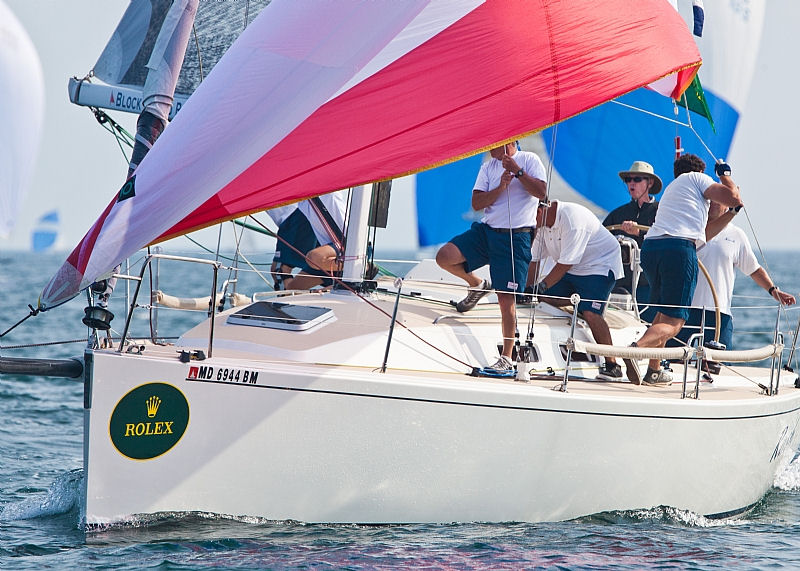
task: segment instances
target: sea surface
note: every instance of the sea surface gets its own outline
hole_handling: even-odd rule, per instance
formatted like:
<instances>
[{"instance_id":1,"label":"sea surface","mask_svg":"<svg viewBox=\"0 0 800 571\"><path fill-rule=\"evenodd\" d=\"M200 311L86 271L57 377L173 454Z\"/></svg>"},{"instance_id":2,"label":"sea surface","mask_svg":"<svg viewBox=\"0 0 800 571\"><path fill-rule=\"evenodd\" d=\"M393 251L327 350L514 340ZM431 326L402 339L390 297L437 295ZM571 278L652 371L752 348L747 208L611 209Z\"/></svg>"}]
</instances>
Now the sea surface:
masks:
<instances>
[{"instance_id":1,"label":"sea surface","mask_svg":"<svg viewBox=\"0 0 800 571\"><path fill-rule=\"evenodd\" d=\"M773 488L751 513L734 521L710 521L698 515L669 508L599 514L566 522L538 524L514 523L465 523L384 526L322 525L221 517L205 513L173 514L126 526L87 534L80 528L77 508L82 474L82 383L74 380L0 375L0 568L17 569L324 569L521 569L544 568L581 569L639 569L645 567L688 569L800 568L800 460L793 461L777 476ZM87 329L81 324L86 298L79 298L51 311L30 317L0 339L1 356L64 358L81 356ZM0 252L0 333L29 315L28 303L35 307L39 291L63 260L63 255ZM777 314L766 294L744 276L738 276L735 304L749 307L734 312L737 329L742 334L736 348L752 347L771 341ZM800 292L800 252L766 252L771 274L784 291ZM181 296L210 294L209 275L191 267L176 267L160 286L166 291L180 287L193 291L176 293ZM256 272L241 272L239 291L269 290ZM791 346L800 311L793 310L781 317L780 328ZM124 314L122 285L112 300L116 330L121 330ZM159 322L159 334L167 335L166 327L184 324L166 315ZM252 255L250 261L264 264L264 256ZM134 320L134 327L144 327L144 320ZM796 355L791 365L798 368Z\"/></svg>"}]
</instances>

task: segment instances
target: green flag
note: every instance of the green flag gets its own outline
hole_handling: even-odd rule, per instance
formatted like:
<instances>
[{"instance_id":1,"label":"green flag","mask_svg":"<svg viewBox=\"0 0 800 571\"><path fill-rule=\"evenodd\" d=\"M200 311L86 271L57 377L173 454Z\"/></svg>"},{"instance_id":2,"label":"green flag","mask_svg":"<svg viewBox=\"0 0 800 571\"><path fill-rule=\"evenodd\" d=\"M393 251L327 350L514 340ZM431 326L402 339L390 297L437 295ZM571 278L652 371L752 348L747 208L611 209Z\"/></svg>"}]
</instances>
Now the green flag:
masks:
<instances>
[{"instance_id":1,"label":"green flag","mask_svg":"<svg viewBox=\"0 0 800 571\"><path fill-rule=\"evenodd\" d=\"M687 109L704 117L708 120L713 132L716 133L714 122L705 98L704 91L696 74L690 86L685 91L681 101Z\"/></svg>"}]
</instances>

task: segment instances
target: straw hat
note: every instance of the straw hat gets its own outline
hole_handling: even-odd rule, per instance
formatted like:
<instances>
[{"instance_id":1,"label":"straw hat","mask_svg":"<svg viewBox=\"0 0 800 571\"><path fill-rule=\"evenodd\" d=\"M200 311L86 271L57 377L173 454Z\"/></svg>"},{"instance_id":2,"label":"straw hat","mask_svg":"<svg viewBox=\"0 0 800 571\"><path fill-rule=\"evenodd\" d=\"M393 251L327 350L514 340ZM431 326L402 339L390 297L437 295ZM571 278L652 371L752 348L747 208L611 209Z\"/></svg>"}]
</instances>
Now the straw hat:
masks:
<instances>
[{"instance_id":1,"label":"straw hat","mask_svg":"<svg viewBox=\"0 0 800 571\"><path fill-rule=\"evenodd\" d=\"M654 182L652 186L649 190L649 194L656 195L662 190L662 181L654 172L652 165L643 161L634 161L629 169L618 173L624 183L624 177L628 176L645 175L653 178Z\"/></svg>"}]
</instances>

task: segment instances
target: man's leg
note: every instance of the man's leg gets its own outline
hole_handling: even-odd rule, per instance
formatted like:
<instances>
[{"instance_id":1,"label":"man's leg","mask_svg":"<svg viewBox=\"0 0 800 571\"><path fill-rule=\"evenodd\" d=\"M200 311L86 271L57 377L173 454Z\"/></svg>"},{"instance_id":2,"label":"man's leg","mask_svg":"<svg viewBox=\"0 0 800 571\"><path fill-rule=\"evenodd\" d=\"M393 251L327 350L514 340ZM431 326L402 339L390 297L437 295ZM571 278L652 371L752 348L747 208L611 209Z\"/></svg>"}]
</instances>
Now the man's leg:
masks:
<instances>
[{"instance_id":1,"label":"man's leg","mask_svg":"<svg viewBox=\"0 0 800 571\"><path fill-rule=\"evenodd\" d=\"M667 341L678 334L685 323L684 319L669 316L659 312L654 319L653 324L647 329L643 335L637 342L637 346L642 347L664 347ZM658 369L661 362L657 359L651 359L649 362L649 367L654 370Z\"/></svg>"},{"instance_id":2,"label":"man's leg","mask_svg":"<svg viewBox=\"0 0 800 571\"><path fill-rule=\"evenodd\" d=\"M484 281L472 272L467 272L465 268L466 259L459 248L451 242L446 242L438 251L436 257L436 261L439 266L455 276L460 278L467 282L470 287L479 287Z\"/></svg>"},{"instance_id":3,"label":"man's leg","mask_svg":"<svg viewBox=\"0 0 800 571\"><path fill-rule=\"evenodd\" d=\"M307 264L310 269L320 270L330 275L340 270L340 263L337 256L336 250L330 245L324 245L309 251L306 257ZM323 283L322 277L311 274L304 270L299 273L294 277L286 280L284 283L285 289L309 289Z\"/></svg>"},{"instance_id":4,"label":"man's leg","mask_svg":"<svg viewBox=\"0 0 800 571\"><path fill-rule=\"evenodd\" d=\"M504 292L497 292L498 302L501 314L501 326L503 337L503 346L502 355L511 358L512 353L515 341L516 325L516 319L515 294Z\"/></svg>"},{"instance_id":5,"label":"man's leg","mask_svg":"<svg viewBox=\"0 0 800 571\"><path fill-rule=\"evenodd\" d=\"M298 274L284 282L284 289L289 290L304 290L313 288L323 283L322 277L314 275L301 271Z\"/></svg>"},{"instance_id":6,"label":"man's leg","mask_svg":"<svg viewBox=\"0 0 800 571\"><path fill-rule=\"evenodd\" d=\"M341 264L338 259L337 253L333 246L329 245L324 245L313 249L307 253L306 258L308 263L311 268L323 271L328 275L333 274L341 270Z\"/></svg>"},{"instance_id":7,"label":"man's leg","mask_svg":"<svg viewBox=\"0 0 800 571\"><path fill-rule=\"evenodd\" d=\"M586 321L589 326L595 341L599 344L613 345L613 343L609 327L602 315L589 311L585 311L582 316ZM616 364L616 359L613 357L605 357L605 362L612 364Z\"/></svg>"}]
</instances>

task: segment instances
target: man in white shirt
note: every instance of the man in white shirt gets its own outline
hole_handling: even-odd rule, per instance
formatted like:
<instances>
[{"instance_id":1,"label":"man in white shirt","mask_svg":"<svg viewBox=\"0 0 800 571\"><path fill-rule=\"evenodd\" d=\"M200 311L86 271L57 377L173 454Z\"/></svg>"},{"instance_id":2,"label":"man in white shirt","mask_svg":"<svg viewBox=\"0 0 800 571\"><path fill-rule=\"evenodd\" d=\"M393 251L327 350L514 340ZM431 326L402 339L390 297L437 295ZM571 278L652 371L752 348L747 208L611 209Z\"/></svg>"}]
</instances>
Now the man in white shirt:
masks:
<instances>
[{"instance_id":1,"label":"man in white shirt","mask_svg":"<svg viewBox=\"0 0 800 571\"><path fill-rule=\"evenodd\" d=\"M332 283L332 276L341 271L344 249L343 231L348 189L346 189L305 200L298 205L298 210L306 217L312 228L317 241L320 245L308 252L305 256L306 260L302 270L295 276L284 281L286 289L309 289L319 285L327 286Z\"/></svg>"},{"instance_id":2,"label":"man in white shirt","mask_svg":"<svg viewBox=\"0 0 800 571\"><path fill-rule=\"evenodd\" d=\"M455 304L459 312L470 311L491 288L491 284L477 277L473 271L489 263L492 283L497 294L501 313L503 344L501 356L491 368L500 372L510 372L514 369L511 359L516 328L515 293L521 293L526 281L530 256L531 232L535 226L536 210L539 200L546 197L546 176L543 164L535 153L518 150L516 141L490 149L491 159L482 164L472 193L472 206L474 210L484 210L483 221L474 223L468 231L455 237L437 251L436 262L444 269L465 281L471 288L464 299Z\"/></svg>"},{"instance_id":3,"label":"man in white shirt","mask_svg":"<svg viewBox=\"0 0 800 571\"><path fill-rule=\"evenodd\" d=\"M731 307L731 302L737 268L770 294L778 302L785 305L793 305L797 302L794 296L780 290L773 282L764 268L759 265L744 231L730 223L737 213L735 209L730 209L717 202L712 202L709 209L709 223L724 224L724 228L715 236L709 239L704 247L697 251L698 259L706 269L714 285L720 314L720 335L718 341L730 349L732 347L733 325ZM715 300L708 282L705 278L699 278L692 301L692 305L687 322L688 327L682 329L678 338L686 342L691 335L698 332L702 317L702 308L706 308L704 342L713 339L716 322Z\"/></svg>"},{"instance_id":4,"label":"man in white shirt","mask_svg":"<svg viewBox=\"0 0 800 571\"><path fill-rule=\"evenodd\" d=\"M278 227L275 253L270 271L274 281L274 290L280 290L284 280L291 278L293 268L304 266L306 262L305 257L307 253L319 245L313 229L305 216L298 208L297 203L268 210L267 213Z\"/></svg>"},{"instance_id":5,"label":"man in white shirt","mask_svg":"<svg viewBox=\"0 0 800 571\"><path fill-rule=\"evenodd\" d=\"M578 308L589 326L596 343L613 345L610 331L603 314L608 298L617 280L624 275L620 248L617 239L602 225L594 214L584 206L569 202L553 201L549 206L541 201L538 207L537 231L532 248L532 261L528 274L528 281L532 284L538 274L540 260L551 258L556 265L529 291L538 295L540 300L563 304L574 293L580 294L581 299ZM613 357L606 357L597 378L607 380L621 380L622 370Z\"/></svg>"},{"instance_id":6,"label":"man in white shirt","mask_svg":"<svg viewBox=\"0 0 800 571\"><path fill-rule=\"evenodd\" d=\"M634 345L641 347L664 347L669 339L678 334L688 317L689 309L696 285L698 268L696 248L705 244L709 204L712 200L733 208L742 208L738 187L730 176L730 167L722 162L714 166L721 183L715 183L712 178L704 173L706 163L694 154L684 154L674 161L674 180L667 186L661 199L654 223L644 239L641 255L641 263L651 287L650 304L658 309L652 324ZM646 373L643 379L634 359L625 359L627 376L633 384L668 385L672 376L661 368L659 359L651 359ZM708 235L714 236L718 228Z\"/></svg>"}]
</instances>

